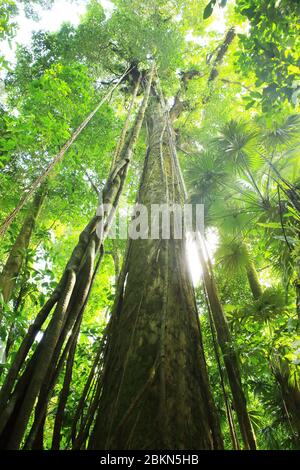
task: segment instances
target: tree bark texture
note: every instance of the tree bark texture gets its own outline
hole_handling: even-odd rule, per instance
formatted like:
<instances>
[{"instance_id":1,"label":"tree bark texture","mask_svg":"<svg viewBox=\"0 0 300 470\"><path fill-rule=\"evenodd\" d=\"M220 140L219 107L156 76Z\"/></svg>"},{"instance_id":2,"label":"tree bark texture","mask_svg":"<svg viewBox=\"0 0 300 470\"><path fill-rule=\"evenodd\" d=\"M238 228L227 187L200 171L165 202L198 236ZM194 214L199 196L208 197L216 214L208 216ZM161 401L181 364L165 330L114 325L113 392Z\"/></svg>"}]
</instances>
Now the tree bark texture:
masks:
<instances>
[{"instance_id":1,"label":"tree bark texture","mask_svg":"<svg viewBox=\"0 0 300 470\"><path fill-rule=\"evenodd\" d=\"M0 292L2 293L4 302L8 303L12 296L18 275L19 275L26 255L26 250L28 249L32 233L34 229L37 218L46 195L46 185L43 185L36 194L26 217L22 225L18 235L11 249L7 260L0 276Z\"/></svg>"},{"instance_id":2,"label":"tree bark texture","mask_svg":"<svg viewBox=\"0 0 300 470\"><path fill-rule=\"evenodd\" d=\"M250 450L256 449L256 441L249 416L247 408L246 398L242 386L238 355L235 351L226 317L221 303L210 263L205 259L203 251L203 244L199 238L198 243L198 251L203 273L203 280L216 330L218 342L222 352L227 375L231 390L233 399L233 404L237 417L245 449Z\"/></svg>"},{"instance_id":3,"label":"tree bark texture","mask_svg":"<svg viewBox=\"0 0 300 470\"><path fill-rule=\"evenodd\" d=\"M67 336L83 313L93 280L94 264L96 254L103 248L103 243L108 232L111 214L102 214L93 217L79 237L79 241L70 258L58 286L38 316L32 327L24 339L9 371L0 394L0 447L6 449L16 449L20 448L30 417L42 387L53 376L62 349ZM120 151L119 158L109 177L103 192L103 203L116 207L123 187L128 168L142 124L148 100L154 70L153 66L147 83L143 101L138 111L134 124L126 142ZM18 375L34 342L36 333L43 325L50 314L55 305L55 309L42 338L19 378ZM35 419L35 431L31 433L30 439L34 443L35 435L39 430L39 421L44 416L40 413ZM96 233L96 227L101 220L103 228L101 240Z\"/></svg>"},{"instance_id":4,"label":"tree bark texture","mask_svg":"<svg viewBox=\"0 0 300 470\"><path fill-rule=\"evenodd\" d=\"M102 391L98 408L96 423L89 444L90 449L211 449L222 448L222 439L209 384L193 287L186 263L184 239L177 241L171 233L171 239L163 239L160 232L158 239L130 239L120 279L119 288L108 329L107 349L105 353ZM148 147L137 201L149 208L151 204L174 203L183 204L184 199L174 147L170 141L170 121L159 97L154 90L147 116Z\"/></svg>"}]
</instances>

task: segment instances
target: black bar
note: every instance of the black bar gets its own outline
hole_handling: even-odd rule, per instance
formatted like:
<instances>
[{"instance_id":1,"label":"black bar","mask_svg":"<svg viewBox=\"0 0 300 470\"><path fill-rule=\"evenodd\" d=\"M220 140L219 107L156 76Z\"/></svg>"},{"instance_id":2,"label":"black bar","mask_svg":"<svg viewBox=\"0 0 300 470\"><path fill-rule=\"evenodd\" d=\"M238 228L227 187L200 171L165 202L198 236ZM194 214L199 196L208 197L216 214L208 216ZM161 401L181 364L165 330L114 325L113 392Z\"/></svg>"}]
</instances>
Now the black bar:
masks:
<instances>
[{"instance_id":1,"label":"black bar","mask_svg":"<svg viewBox=\"0 0 300 470\"><path fill-rule=\"evenodd\" d=\"M152 451L1 451L0 456L1 469L6 469L5 465L10 465L15 464L18 466L29 465L32 467L36 466L42 470L44 470L44 465L54 465L60 463L70 465L67 469L79 466L83 470L101 469L104 465L109 465L113 467L130 468L147 467L150 465L159 466L172 465L176 466L183 465L187 465L196 468L202 468L206 470L212 470L211 467L217 465L223 470L224 466L232 466L237 465L242 470L244 470L242 466L253 466L252 470L256 470L257 467L264 468L282 468L287 465L294 463L296 468L299 468L300 456L300 451L167 451L157 451ZM53 470L59 470L53 467L52 467Z\"/></svg>"}]
</instances>

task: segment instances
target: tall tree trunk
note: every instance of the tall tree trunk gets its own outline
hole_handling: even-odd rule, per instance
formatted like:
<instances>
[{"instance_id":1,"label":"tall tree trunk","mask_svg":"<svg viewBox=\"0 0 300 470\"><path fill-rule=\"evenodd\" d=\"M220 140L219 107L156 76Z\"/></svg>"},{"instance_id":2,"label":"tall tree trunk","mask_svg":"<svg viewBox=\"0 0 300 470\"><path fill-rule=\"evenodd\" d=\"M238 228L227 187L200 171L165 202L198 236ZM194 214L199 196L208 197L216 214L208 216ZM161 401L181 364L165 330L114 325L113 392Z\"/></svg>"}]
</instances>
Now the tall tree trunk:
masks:
<instances>
[{"instance_id":1,"label":"tall tree trunk","mask_svg":"<svg viewBox=\"0 0 300 470\"><path fill-rule=\"evenodd\" d=\"M59 450L60 446L61 436L61 431L63 424L64 414L66 406L70 388L72 377L75 355L78 336L79 332L79 327L76 335L75 335L71 345L70 349L66 363L66 368L63 386L60 393L57 410L55 418L51 450Z\"/></svg>"},{"instance_id":2,"label":"tall tree trunk","mask_svg":"<svg viewBox=\"0 0 300 470\"><path fill-rule=\"evenodd\" d=\"M221 387L223 394L224 401L226 412L227 419L231 440L232 445L234 450L240 450L240 447L235 425L234 419L231 406L230 399L228 396L226 389L223 371L222 369L221 358L219 353L219 349L213 315L211 309L209 301L205 287L203 282L205 298L207 306L208 313L210 326L212 337L212 341L219 374Z\"/></svg>"},{"instance_id":3,"label":"tall tree trunk","mask_svg":"<svg viewBox=\"0 0 300 470\"><path fill-rule=\"evenodd\" d=\"M254 265L252 261L249 261L246 266L246 272L249 285L251 291L254 299L256 300L263 294L263 290L259 281L258 275Z\"/></svg>"},{"instance_id":4,"label":"tall tree trunk","mask_svg":"<svg viewBox=\"0 0 300 470\"><path fill-rule=\"evenodd\" d=\"M233 398L233 404L237 417L245 449L256 450L256 445L255 436L252 427L247 408L246 398L243 390L238 357L235 351L226 317L220 300L212 269L210 262L206 260L203 252L204 244L199 236L197 245L201 265L203 273L203 279L205 288L216 330L218 342L222 352L225 366Z\"/></svg>"},{"instance_id":5,"label":"tall tree trunk","mask_svg":"<svg viewBox=\"0 0 300 470\"><path fill-rule=\"evenodd\" d=\"M172 233L170 239L162 239L161 231L158 239L130 239L120 279L119 294L116 299L108 329L107 348L104 359L103 386L95 426L88 445L92 449L205 449L222 448L222 440L210 389L206 367L199 322L192 284L186 264L184 239L175 241ZM169 123L159 98L154 91L148 117L148 148L139 193L138 202L150 209L151 204L173 203L182 204L185 198L180 183L177 158L170 143Z\"/></svg>"},{"instance_id":6,"label":"tall tree trunk","mask_svg":"<svg viewBox=\"0 0 300 470\"><path fill-rule=\"evenodd\" d=\"M8 303L12 296L15 285L23 264L30 241L31 237L37 218L46 195L46 185L42 185L38 192L36 194L18 235L11 249L7 260L0 277L0 292L2 292L4 302ZM0 311L0 322L1 320L1 309Z\"/></svg>"},{"instance_id":7,"label":"tall tree trunk","mask_svg":"<svg viewBox=\"0 0 300 470\"><path fill-rule=\"evenodd\" d=\"M8 449L18 449L23 439L29 419L44 382L51 376L59 357L61 349L68 335L82 314L93 282L94 264L96 253L101 250L111 222L113 209L107 214L102 211L91 220L81 234L78 243L73 252L57 287L25 337L9 371L5 382L0 393L0 447ZM102 202L113 207L117 206L124 183L130 161L139 135L147 105L154 69L153 65L147 84L144 96L131 131L103 191ZM35 336L45 322L54 306L57 306L38 346L18 379L19 372L33 344ZM33 443L35 437L35 433L38 429L38 420L42 418L42 413L36 419L35 432L32 432L30 438ZM98 222L102 223L101 238L96 234L96 230Z\"/></svg>"}]
</instances>

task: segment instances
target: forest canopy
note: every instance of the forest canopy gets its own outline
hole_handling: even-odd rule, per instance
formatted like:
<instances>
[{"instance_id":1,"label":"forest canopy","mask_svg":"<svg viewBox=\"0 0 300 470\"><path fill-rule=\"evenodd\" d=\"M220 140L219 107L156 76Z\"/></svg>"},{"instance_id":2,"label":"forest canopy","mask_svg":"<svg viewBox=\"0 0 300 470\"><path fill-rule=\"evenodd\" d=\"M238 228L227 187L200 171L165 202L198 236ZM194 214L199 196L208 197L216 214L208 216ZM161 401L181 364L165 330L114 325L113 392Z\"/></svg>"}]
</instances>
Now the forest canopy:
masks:
<instances>
[{"instance_id":1,"label":"forest canopy","mask_svg":"<svg viewBox=\"0 0 300 470\"><path fill-rule=\"evenodd\" d=\"M14 60L0 52L0 440L0 450L93 450L172 449L294 450L300 448L300 145L300 2L291 0L69 0L69 18L56 30L39 29L39 21L59 0L1 0L0 5L0 41L14 48ZM203 229L191 232L184 221L180 238L175 235L175 214L167 238L155 218L157 237L146 236L139 216L160 204L173 208L202 207ZM16 37L22 15L37 22L29 42L17 43ZM135 231L121 237L123 216L133 223ZM79 3L85 11L76 22L73 13Z\"/></svg>"}]
</instances>

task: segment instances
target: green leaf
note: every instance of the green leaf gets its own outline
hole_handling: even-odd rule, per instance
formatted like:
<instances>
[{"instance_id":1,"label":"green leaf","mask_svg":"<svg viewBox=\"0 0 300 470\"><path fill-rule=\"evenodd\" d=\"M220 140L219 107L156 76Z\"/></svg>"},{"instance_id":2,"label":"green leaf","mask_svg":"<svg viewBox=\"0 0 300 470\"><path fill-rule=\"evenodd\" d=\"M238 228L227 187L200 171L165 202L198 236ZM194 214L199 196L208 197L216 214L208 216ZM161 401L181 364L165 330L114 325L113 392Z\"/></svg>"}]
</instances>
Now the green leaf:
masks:
<instances>
[{"instance_id":1,"label":"green leaf","mask_svg":"<svg viewBox=\"0 0 300 470\"><path fill-rule=\"evenodd\" d=\"M280 223L274 222L269 222L267 223L257 223L257 225L258 225L265 228L281 229L282 228Z\"/></svg>"},{"instance_id":2,"label":"green leaf","mask_svg":"<svg viewBox=\"0 0 300 470\"><path fill-rule=\"evenodd\" d=\"M214 7L216 3L216 0L211 0L206 6L203 13L203 19L207 19L212 15Z\"/></svg>"}]
</instances>

